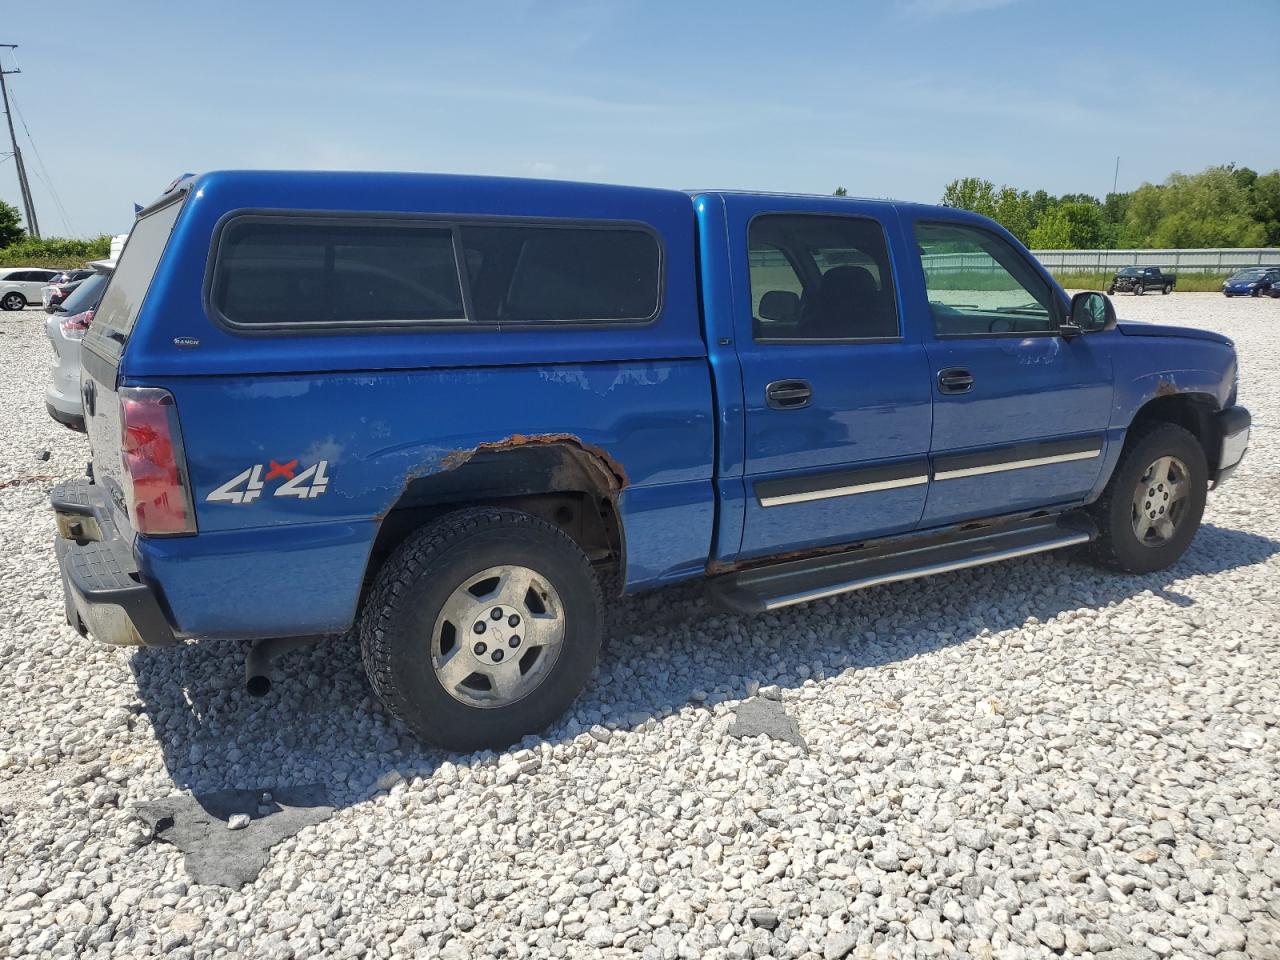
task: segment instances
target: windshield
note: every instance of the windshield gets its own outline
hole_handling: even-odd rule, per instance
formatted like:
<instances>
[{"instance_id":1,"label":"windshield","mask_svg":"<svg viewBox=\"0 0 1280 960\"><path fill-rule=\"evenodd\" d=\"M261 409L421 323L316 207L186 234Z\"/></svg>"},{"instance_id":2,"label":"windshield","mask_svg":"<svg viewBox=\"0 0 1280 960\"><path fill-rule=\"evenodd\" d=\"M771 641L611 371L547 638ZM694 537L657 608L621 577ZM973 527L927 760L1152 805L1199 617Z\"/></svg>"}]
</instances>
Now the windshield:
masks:
<instances>
[{"instance_id":1,"label":"windshield","mask_svg":"<svg viewBox=\"0 0 1280 960\"><path fill-rule=\"evenodd\" d=\"M1231 280L1257 280L1265 277L1267 271L1261 270L1242 270L1232 276Z\"/></svg>"},{"instance_id":2,"label":"windshield","mask_svg":"<svg viewBox=\"0 0 1280 960\"><path fill-rule=\"evenodd\" d=\"M96 273L81 282L79 286L68 296L61 306L61 311L74 314L95 308L100 300L110 278L110 274Z\"/></svg>"},{"instance_id":3,"label":"windshield","mask_svg":"<svg viewBox=\"0 0 1280 960\"><path fill-rule=\"evenodd\" d=\"M1132 276L1139 275L1140 271L1138 267L1125 267L1120 270L1118 275L1123 276Z\"/></svg>"},{"instance_id":4,"label":"windshield","mask_svg":"<svg viewBox=\"0 0 1280 960\"><path fill-rule=\"evenodd\" d=\"M128 334L137 316L182 205L181 200L172 202L137 221L120 256L114 275L103 297L94 321L122 334ZM123 344L125 338L119 337L119 342Z\"/></svg>"}]
</instances>

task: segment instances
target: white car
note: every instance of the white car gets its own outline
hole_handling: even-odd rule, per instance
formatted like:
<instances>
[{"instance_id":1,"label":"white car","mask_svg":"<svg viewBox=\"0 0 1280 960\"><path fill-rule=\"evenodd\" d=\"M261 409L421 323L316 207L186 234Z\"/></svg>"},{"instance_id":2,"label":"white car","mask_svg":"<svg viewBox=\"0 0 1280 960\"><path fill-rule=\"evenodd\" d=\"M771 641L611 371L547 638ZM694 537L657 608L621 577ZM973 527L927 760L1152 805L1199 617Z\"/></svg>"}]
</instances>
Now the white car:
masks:
<instances>
[{"instance_id":1,"label":"white car","mask_svg":"<svg viewBox=\"0 0 1280 960\"><path fill-rule=\"evenodd\" d=\"M93 273L81 283L49 317L46 328L55 354L51 382L46 390L46 407L52 419L74 430L84 431L84 421L80 388L80 343L92 320L115 266L115 260L90 262Z\"/></svg>"},{"instance_id":2,"label":"white car","mask_svg":"<svg viewBox=\"0 0 1280 960\"><path fill-rule=\"evenodd\" d=\"M41 302L42 290L60 270L37 268L14 267L12 268L0 268L0 308L10 311L23 309L29 304L37 304Z\"/></svg>"}]
</instances>

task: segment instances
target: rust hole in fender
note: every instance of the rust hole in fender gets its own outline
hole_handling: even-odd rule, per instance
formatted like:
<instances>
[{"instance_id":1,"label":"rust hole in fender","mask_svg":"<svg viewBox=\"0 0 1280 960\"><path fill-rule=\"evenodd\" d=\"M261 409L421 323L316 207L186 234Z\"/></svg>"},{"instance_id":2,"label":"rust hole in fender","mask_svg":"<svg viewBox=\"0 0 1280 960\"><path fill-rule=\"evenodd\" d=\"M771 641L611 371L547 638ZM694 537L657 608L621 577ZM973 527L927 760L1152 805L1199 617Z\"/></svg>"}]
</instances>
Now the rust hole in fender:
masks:
<instances>
[{"instance_id":1,"label":"rust hole in fender","mask_svg":"<svg viewBox=\"0 0 1280 960\"><path fill-rule=\"evenodd\" d=\"M516 434L501 440L481 443L475 447L452 452L443 458L440 465L441 472L459 468L482 452L498 452L529 447L559 445L577 453L579 460L590 467L604 482L607 489L616 493L627 486L628 478L622 465L602 448L584 442L577 436L566 433L530 435Z\"/></svg>"}]
</instances>

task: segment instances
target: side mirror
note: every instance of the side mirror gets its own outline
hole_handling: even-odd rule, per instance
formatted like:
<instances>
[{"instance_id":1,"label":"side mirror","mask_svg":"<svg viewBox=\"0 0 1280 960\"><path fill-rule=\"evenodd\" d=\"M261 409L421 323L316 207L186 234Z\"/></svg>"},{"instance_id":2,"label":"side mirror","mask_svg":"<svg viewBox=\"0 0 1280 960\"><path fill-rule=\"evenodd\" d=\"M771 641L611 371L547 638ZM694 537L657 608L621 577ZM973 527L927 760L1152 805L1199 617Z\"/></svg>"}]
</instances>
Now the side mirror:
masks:
<instances>
[{"instance_id":1,"label":"side mirror","mask_svg":"<svg viewBox=\"0 0 1280 960\"><path fill-rule=\"evenodd\" d=\"M1105 294L1093 290L1075 294L1072 298L1068 320L1061 327L1062 336L1069 338L1084 333L1106 330L1115 326L1117 318L1113 304Z\"/></svg>"},{"instance_id":2,"label":"side mirror","mask_svg":"<svg viewBox=\"0 0 1280 960\"><path fill-rule=\"evenodd\" d=\"M763 294L759 306L759 317L764 320L783 322L794 322L799 318L801 303L799 296L792 291L772 290Z\"/></svg>"}]
</instances>

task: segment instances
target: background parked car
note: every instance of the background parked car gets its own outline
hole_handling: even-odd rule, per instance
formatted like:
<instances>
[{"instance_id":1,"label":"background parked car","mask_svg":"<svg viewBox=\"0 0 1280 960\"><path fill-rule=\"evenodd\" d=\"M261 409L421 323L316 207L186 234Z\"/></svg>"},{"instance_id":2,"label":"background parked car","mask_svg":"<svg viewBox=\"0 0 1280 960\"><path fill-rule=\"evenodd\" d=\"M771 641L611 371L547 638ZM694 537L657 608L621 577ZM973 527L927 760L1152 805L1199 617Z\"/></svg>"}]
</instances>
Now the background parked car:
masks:
<instances>
[{"instance_id":1,"label":"background parked car","mask_svg":"<svg viewBox=\"0 0 1280 960\"><path fill-rule=\"evenodd\" d=\"M56 358L52 371L52 381L46 391L46 408L53 419L74 430L85 431L80 388L80 342L89 327L115 266L115 260L95 262L89 276L80 282L76 289L47 321L46 327Z\"/></svg>"},{"instance_id":2,"label":"background parked car","mask_svg":"<svg viewBox=\"0 0 1280 960\"><path fill-rule=\"evenodd\" d=\"M93 275L93 270L67 270L52 279L47 287L41 288L40 297L45 304L45 313L52 314L54 308L69 297L83 279Z\"/></svg>"},{"instance_id":3,"label":"background parked car","mask_svg":"<svg viewBox=\"0 0 1280 960\"><path fill-rule=\"evenodd\" d=\"M1238 271L1225 281L1222 288L1223 294L1228 297L1239 296L1250 296L1254 297L1270 294L1274 287L1280 286L1280 267L1272 266L1262 266Z\"/></svg>"},{"instance_id":4,"label":"background parked car","mask_svg":"<svg viewBox=\"0 0 1280 960\"><path fill-rule=\"evenodd\" d=\"M42 290L42 300L46 312L51 312L66 299L79 283L95 273L92 269L86 268L60 272Z\"/></svg>"},{"instance_id":5,"label":"background parked car","mask_svg":"<svg viewBox=\"0 0 1280 960\"><path fill-rule=\"evenodd\" d=\"M29 304L41 302L41 288L49 283L59 271L39 268L10 267L12 268L0 268L0 309L9 310L21 310Z\"/></svg>"},{"instance_id":6,"label":"background parked car","mask_svg":"<svg viewBox=\"0 0 1280 960\"><path fill-rule=\"evenodd\" d=\"M50 281L50 285L55 285L68 283L84 279L93 274L93 270L88 267L65 270L57 273Z\"/></svg>"},{"instance_id":7,"label":"background parked car","mask_svg":"<svg viewBox=\"0 0 1280 960\"><path fill-rule=\"evenodd\" d=\"M1171 293L1176 283L1176 276L1167 274L1160 267L1123 267L1117 272L1107 290L1108 294L1113 294L1117 291L1130 292L1140 296L1149 290L1158 290L1163 294Z\"/></svg>"}]
</instances>

